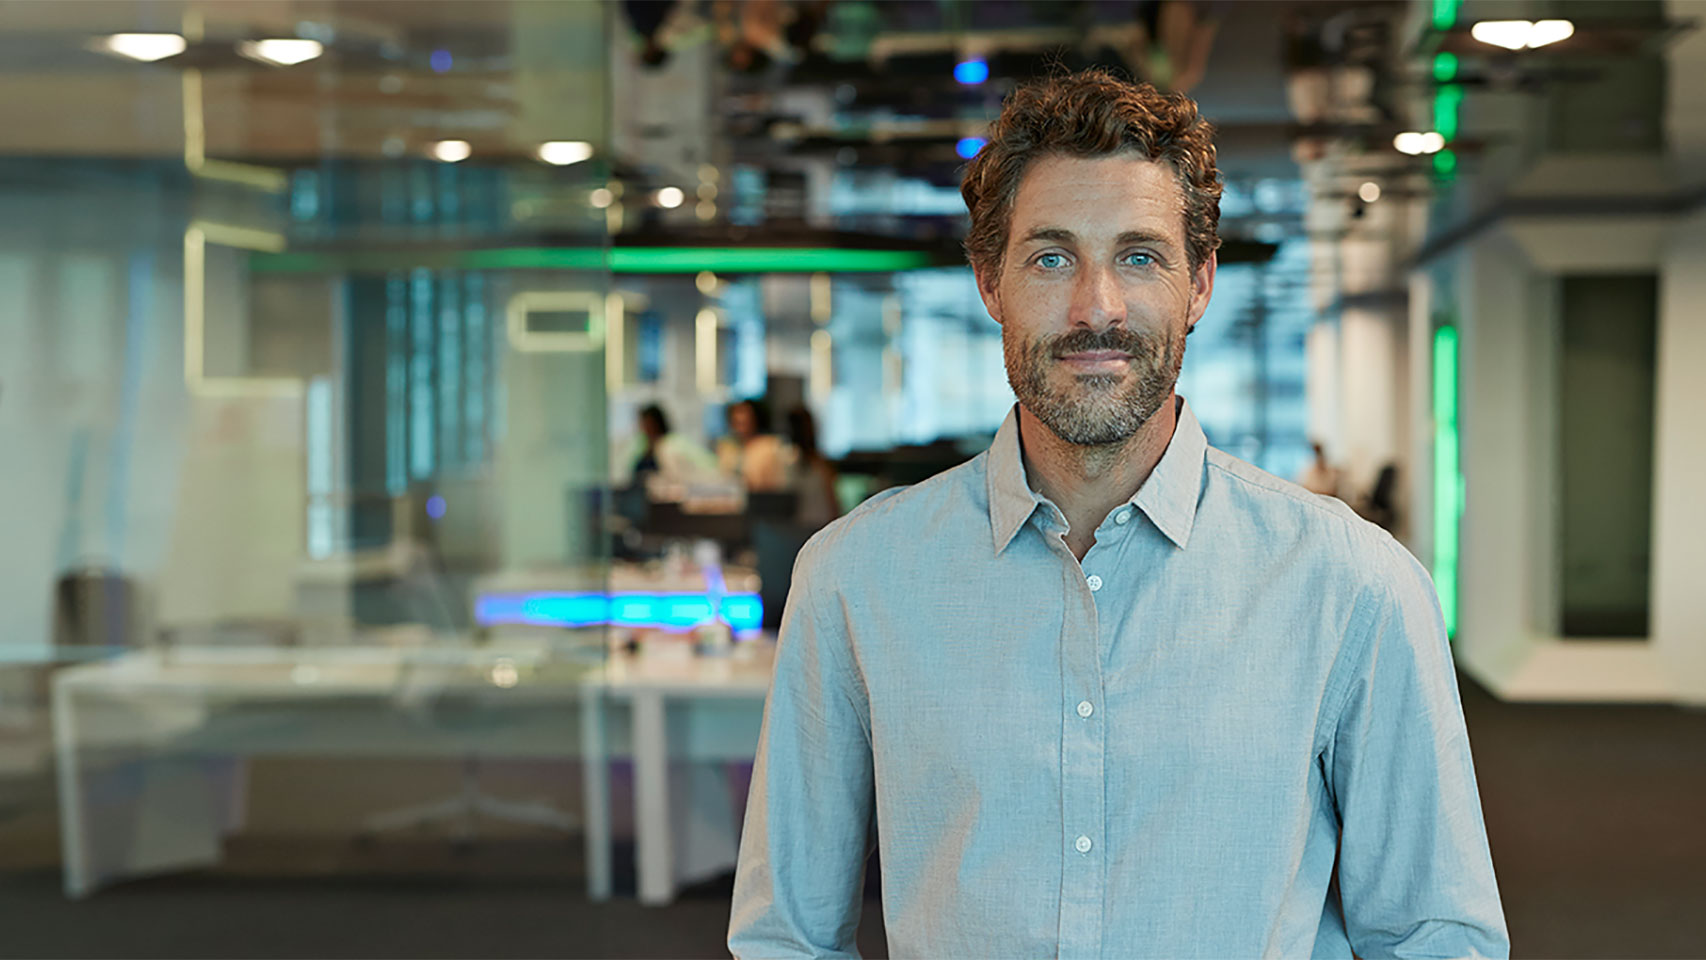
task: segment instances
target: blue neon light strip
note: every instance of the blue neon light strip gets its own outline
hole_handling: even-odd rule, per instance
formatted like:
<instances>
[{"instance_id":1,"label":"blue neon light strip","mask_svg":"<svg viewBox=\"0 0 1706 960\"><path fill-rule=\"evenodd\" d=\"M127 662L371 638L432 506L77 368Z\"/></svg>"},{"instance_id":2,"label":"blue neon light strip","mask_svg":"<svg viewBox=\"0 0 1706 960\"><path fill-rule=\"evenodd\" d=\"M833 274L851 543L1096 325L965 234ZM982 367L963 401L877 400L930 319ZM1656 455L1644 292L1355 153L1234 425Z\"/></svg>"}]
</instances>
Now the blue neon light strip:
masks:
<instances>
[{"instance_id":1,"label":"blue neon light strip","mask_svg":"<svg viewBox=\"0 0 1706 960\"><path fill-rule=\"evenodd\" d=\"M721 619L736 631L757 630L762 622L762 605L758 594L729 594L716 597L701 593L640 593L540 592L534 593L482 595L475 600L475 619L480 625L517 624L572 627L605 625L683 631Z\"/></svg>"},{"instance_id":2,"label":"blue neon light strip","mask_svg":"<svg viewBox=\"0 0 1706 960\"><path fill-rule=\"evenodd\" d=\"M989 68L987 62L982 60L966 60L955 65L954 74L956 81L964 85L977 85L986 81L989 76Z\"/></svg>"}]
</instances>

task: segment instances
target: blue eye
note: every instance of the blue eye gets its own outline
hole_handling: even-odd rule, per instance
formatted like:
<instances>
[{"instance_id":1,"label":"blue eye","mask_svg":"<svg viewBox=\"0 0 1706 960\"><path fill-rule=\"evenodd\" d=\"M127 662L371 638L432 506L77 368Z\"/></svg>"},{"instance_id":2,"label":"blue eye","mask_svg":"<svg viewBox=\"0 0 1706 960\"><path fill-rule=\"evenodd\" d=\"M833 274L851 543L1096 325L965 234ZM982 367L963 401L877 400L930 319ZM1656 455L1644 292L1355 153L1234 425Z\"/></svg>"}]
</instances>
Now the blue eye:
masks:
<instances>
[{"instance_id":1,"label":"blue eye","mask_svg":"<svg viewBox=\"0 0 1706 960\"><path fill-rule=\"evenodd\" d=\"M1045 269L1055 269L1065 265L1065 257L1058 253L1045 253L1037 258L1035 262L1037 265Z\"/></svg>"},{"instance_id":2,"label":"blue eye","mask_svg":"<svg viewBox=\"0 0 1706 960\"><path fill-rule=\"evenodd\" d=\"M1143 252L1134 252L1126 255L1121 259L1129 265L1144 267L1155 264L1155 259L1151 254Z\"/></svg>"}]
</instances>

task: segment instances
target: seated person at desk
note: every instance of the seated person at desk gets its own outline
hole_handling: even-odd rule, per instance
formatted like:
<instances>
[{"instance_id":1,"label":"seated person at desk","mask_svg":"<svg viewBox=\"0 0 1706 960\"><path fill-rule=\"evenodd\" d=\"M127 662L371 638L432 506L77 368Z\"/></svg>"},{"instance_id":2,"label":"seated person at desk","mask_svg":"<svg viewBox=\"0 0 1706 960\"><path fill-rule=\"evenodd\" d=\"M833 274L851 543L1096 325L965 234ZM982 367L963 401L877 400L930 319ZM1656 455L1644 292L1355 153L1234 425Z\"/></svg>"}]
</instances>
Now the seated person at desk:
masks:
<instances>
[{"instance_id":1,"label":"seated person at desk","mask_svg":"<svg viewBox=\"0 0 1706 960\"><path fill-rule=\"evenodd\" d=\"M642 486L651 475L672 483L685 483L714 474L716 462L709 452L686 438L671 432L669 418L658 404L651 404L641 410L638 417L640 432L635 449L630 455L632 483Z\"/></svg>"},{"instance_id":2,"label":"seated person at desk","mask_svg":"<svg viewBox=\"0 0 1706 960\"><path fill-rule=\"evenodd\" d=\"M728 434L719 441L717 455L719 469L727 476L739 480L748 492L778 492L787 488L787 470L781 439L768 432L767 413L757 400L743 399L730 406L727 412Z\"/></svg>"},{"instance_id":3,"label":"seated person at desk","mask_svg":"<svg viewBox=\"0 0 1706 960\"><path fill-rule=\"evenodd\" d=\"M795 456L792 487L797 496L796 522L812 531L819 530L842 515L836 490L837 470L818 449L814 417L804 406L795 408L788 413L788 434Z\"/></svg>"}]
</instances>

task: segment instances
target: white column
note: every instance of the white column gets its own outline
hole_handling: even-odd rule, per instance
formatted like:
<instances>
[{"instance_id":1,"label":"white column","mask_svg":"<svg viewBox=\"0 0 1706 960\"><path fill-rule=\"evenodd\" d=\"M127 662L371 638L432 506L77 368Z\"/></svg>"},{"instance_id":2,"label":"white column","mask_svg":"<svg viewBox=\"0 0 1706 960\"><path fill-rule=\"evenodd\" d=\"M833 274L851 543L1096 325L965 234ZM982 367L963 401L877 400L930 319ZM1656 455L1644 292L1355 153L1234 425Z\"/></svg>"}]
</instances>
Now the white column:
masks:
<instances>
[{"instance_id":1,"label":"white column","mask_svg":"<svg viewBox=\"0 0 1706 960\"><path fill-rule=\"evenodd\" d=\"M1706 214L1698 213L1672 233L1661 275L1658 326L1652 557L1651 642L1675 685L1678 700L1706 706L1706 498L1701 491L1706 472L1706 429L1702 429L1702 411L1706 411L1706 379L1699 374L1706 361L1706 277L1699 266L1706 262Z\"/></svg>"},{"instance_id":2,"label":"white column","mask_svg":"<svg viewBox=\"0 0 1706 960\"><path fill-rule=\"evenodd\" d=\"M1360 492L1369 488L1383 465L1398 458L1398 343L1389 309L1345 309L1340 318L1342 448L1339 454L1349 488Z\"/></svg>"},{"instance_id":3,"label":"white column","mask_svg":"<svg viewBox=\"0 0 1706 960\"><path fill-rule=\"evenodd\" d=\"M1330 460L1337 458L1343 448L1340 426L1341 404L1341 371L1338 324L1330 322L1320 322L1310 327L1305 340L1307 418L1309 439L1322 444Z\"/></svg>"}]
</instances>

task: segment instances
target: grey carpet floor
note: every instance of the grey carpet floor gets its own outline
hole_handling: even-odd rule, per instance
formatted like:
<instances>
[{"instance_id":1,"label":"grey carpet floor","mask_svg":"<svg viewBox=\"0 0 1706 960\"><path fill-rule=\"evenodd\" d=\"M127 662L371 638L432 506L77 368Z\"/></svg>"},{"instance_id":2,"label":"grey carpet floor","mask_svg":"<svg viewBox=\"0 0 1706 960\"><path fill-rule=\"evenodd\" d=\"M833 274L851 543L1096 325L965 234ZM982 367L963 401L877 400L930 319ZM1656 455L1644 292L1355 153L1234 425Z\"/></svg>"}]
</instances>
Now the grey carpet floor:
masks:
<instances>
[{"instance_id":1,"label":"grey carpet floor","mask_svg":"<svg viewBox=\"0 0 1706 960\"><path fill-rule=\"evenodd\" d=\"M1706 957L1706 712L1661 707L1500 704L1465 679L1463 693L1495 862L1517 957ZM352 958L721 957L728 907L728 881L701 885L667 908L646 909L625 898L600 906L585 902L578 884L558 878L365 879L272 879L216 873L124 883L82 903L61 899L56 873L39 868L0 876L0 957ZM879 902L868 898L859 940L867 957L885 955Z\"/></svg>"}]
</instances>

